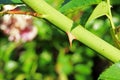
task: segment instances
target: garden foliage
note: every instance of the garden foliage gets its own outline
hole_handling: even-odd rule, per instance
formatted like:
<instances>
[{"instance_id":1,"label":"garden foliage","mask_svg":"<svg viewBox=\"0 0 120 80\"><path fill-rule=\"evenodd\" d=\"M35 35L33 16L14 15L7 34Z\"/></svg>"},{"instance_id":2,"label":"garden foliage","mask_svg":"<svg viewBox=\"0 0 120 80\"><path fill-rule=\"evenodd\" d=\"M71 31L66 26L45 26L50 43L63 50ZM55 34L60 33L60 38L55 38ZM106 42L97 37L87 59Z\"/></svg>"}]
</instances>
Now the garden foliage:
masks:
<instances>
[{"instance_id":1,"label":"garden foliage","mask_svg":"<svg viewBox=\"0 0 120 80\"><path fill-rule=\"evenodd\" d=\"M76 40L73 41L71 47L70 45L68 37L67 38L68 33L63 30L55 27L58 25L56 25L51 21L44 19L44 14L38 14L32 9L28 6L22 4L26 4L20 0L0 0L0 80L94 80L99 79L97 80L119 80L120 70L120 64L119 62L115 63L109 68L108 67L105 71L106 66L113 64L112 63L104 58L100 55L96 55L97 52L92 49L91 48ZM76 25L78 25L79 24L83 26L92 33L101 38L110 44L119 49L120 47L120 36L119 38L120 32L120 1L118 0L110 0L111 4L111 9L108 0L53 0L45 0L48 4L66 16L70 19L74 21L73 29ZM100 65L105 65L105 66L101 66L101 72L105 70L102 74L99 73L100 77L98 78L98 76L99 75L94 75L95 69L93 68L98 68L98 72L100 67ZM13 6L14 7L13 9L4 11L4 6L9 4ZM99 63L99 67L96 63L95 65L96 59L96 57L101 59L96 62ZM103 63L99 62L101 60L104 62L108 62L107 65ZM5 19L7 18L4 16L9 16L9 18ZM112 11L112 16L111 14Z\"/></svg>"}]
</instances>

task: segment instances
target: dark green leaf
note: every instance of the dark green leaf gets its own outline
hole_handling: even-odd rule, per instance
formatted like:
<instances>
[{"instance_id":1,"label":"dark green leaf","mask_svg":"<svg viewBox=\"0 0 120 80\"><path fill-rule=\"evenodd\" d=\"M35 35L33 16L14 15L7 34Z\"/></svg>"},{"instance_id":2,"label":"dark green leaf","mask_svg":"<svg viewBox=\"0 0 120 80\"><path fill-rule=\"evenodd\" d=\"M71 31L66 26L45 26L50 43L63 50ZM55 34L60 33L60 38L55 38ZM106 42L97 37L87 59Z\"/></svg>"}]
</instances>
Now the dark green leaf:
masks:
<instances>
[{"instance_id":1,"label":"dark green leaf","mask_svg":"<svg viewBox=\"0 0 120 80\"><path fill-rule=\"evenodd\" d=\"M22 1L20 0L0 0L0 4L7 4L18 3L22 3Z\"/></svg>"},{"instance_id":2,"label":"dark green leaf","mask_svg":"<svg viewBox=\"0 0 120 80\"><path fill-rule=\"evenodd\" d=\"M72 0L66 4L62 7L61 6L60 11L64 13L65 12L69 12L83 8L84 8L91 5L97 4L101 2L101 0Z\"/></svg>"},{"instance_id":3,"label":"dark green leaf","mask_svg":"<svg viewBox=\"0 0 120 80\"><path fill-rule=\"evenodd\" d=\"M0 11L2 9L2 5L0 3Z\"/></svg>"},{"instance_id":4,"label":"dark green leaf","mask_svg":"<svg viewBox=\"0 0 120 80\"><path fill-rule=\"evenodd\" d=\"M120 5L120 1L118 0L110 0L111 4L114 5Z\"/></svg>"}]
</instances>

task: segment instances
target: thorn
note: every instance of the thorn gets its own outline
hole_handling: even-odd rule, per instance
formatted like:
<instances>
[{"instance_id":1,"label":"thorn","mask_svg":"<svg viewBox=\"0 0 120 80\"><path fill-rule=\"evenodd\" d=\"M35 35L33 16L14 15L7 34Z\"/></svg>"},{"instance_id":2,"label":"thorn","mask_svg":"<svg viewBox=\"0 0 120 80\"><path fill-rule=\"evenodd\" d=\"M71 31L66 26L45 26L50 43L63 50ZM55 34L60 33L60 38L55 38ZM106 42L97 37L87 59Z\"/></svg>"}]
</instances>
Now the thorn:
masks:
<instances>
[{"instance_id":1,"label":"thorn","mask_svg":"<svg viewBox=\"0 0 120 80\"><path fill-rule=\"evenodd\" d=\"M76 39L74 35L73 35L69 32L67 32L68 37L69 39L70 47L72 47L72 42L75 38Z\"/></svg>"}]
</instances>

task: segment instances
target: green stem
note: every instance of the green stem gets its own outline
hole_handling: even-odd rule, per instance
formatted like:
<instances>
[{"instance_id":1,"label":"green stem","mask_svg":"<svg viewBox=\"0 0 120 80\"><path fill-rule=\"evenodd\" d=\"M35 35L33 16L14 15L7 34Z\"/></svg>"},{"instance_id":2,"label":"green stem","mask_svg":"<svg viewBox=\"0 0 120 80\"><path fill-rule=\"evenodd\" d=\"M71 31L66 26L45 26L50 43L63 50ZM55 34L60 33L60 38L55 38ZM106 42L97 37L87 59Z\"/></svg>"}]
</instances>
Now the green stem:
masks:
<instances>
[{"instance_id":1,"label":"green stem","mask_svg":"<svg viewBox=\"0 0 120 80\"><path fill-rule=\"evenodd\" d=\"M111 10L110 0L107 0L107 3L109 8L109 12L107 16L110 21L112 28L113 29L115 29L114 23L113 23Z\"/></svg>"},{"instance_id":2,"label":"green stem","mask_svg":"<svg viewBox=\"0 0 120 80\"><path fill-rule=\"evenodd\" d=\"M34 10L38 13L41 13L46 15L45 19L46 19L57 26L59 28L66 32L71 32L76 38L76 39L80 41L86 45L93 49L99 53L103 56L114 62L116 62L120 61L120 50L119 50L103 40L98 37L87 30L81 26L80 25L76 26L73 30L72 27L73 28L72 24L73 26L73 21L68 18L53 8L43 0L21 0L23 1L28 5ZM72 29L72 32L71 30Z\"/></svg>"},{"instance_id":3,"label":"green stem","mask_svg":"<svg viewBox=\"0 0 120 80\"><path fill-rule=\"evenodd\" d=\"M89 47L93 49L99 53L103 56L114 62L120 61L120 50L119 50L106 42L93 34L85 29L81 26L80 25L78 26L74 29L72 30L72 34L75 35L76 38L83 43Z\"/></svg>"},{"instance_id":4,"label":"green stem","mask_svg":"<svg viewBox=\"0 0 120 80\"><path fill-rule=\"evenodd\" d=\"M113 21L112 16L111 9L110 0L107 0L107 3L109 7L109 14L108 12L107 16L110 21L111 25L111 34L116 46L119 48L120 48L120 44L118 40L119 40L118 34L117 36L115 30L116 28Z\"/></svg>"},{"instance_id":5,"label":"green stem","mask_svg":"<svg viewBox=\"0 0 120 80\"><path fill-rule=\"evenodd\" d=\"M31 0L33 1L29 0L21 0L23 1L27 4L32 8L33 8L33 10L40 14L43 14L46 20L47 19L48 20L59 27L61 29L67 32L69 32L71 28L73 21L69 19L65 16L53 8L49 5L43 0L36 0L38 1Z\"/></svg>"}]
</instances>

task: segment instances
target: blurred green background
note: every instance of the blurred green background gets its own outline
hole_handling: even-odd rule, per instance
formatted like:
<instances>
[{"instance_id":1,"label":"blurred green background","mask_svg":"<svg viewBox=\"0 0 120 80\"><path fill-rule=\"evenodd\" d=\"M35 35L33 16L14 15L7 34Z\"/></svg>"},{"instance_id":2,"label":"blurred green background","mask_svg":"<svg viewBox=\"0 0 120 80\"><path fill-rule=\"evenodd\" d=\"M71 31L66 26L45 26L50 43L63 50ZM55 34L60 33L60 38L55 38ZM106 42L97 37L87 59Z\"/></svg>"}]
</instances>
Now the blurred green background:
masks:
<instances>
[{"instance_id":1,"label":"blurred green background","mask_svg":"<svg viewBox=\"0 0 120 80\"><path fill-rule=\"evenodd\" d=\"M53 25L47 21L42 19L34 18L34 24L37 28L38 29L38 33L34 40L25 43L17 44L13 42L8 41L8 36L6 36L0 29L0 80L96 80L99 74L107 67L111 64L110 62L101 56L97 54L98 53L94 51L83 44L77 41L73 41L72 47L69 46L69 41L67 36L66 33L58 29ZM103 39L113 45L114 43L111 37L110 30L110 24L108 19L104 16L92 21L85 27L90 31ZM113 5L112 8L113 20L115 24L115 26L119 26L120 24L120 7L119 0L112 0ZM78 22L84 25L84 20L82 23L82 20L78 20ZM82 19L87 14L83 14L80 18ZM81 12L84 12L88 14L89 11L85 10ZM89 8L91 9L89 10L94 10L94 6ZM68 15L67 16L71 18L74 16Z\"/></svg>"}]
</instances>

